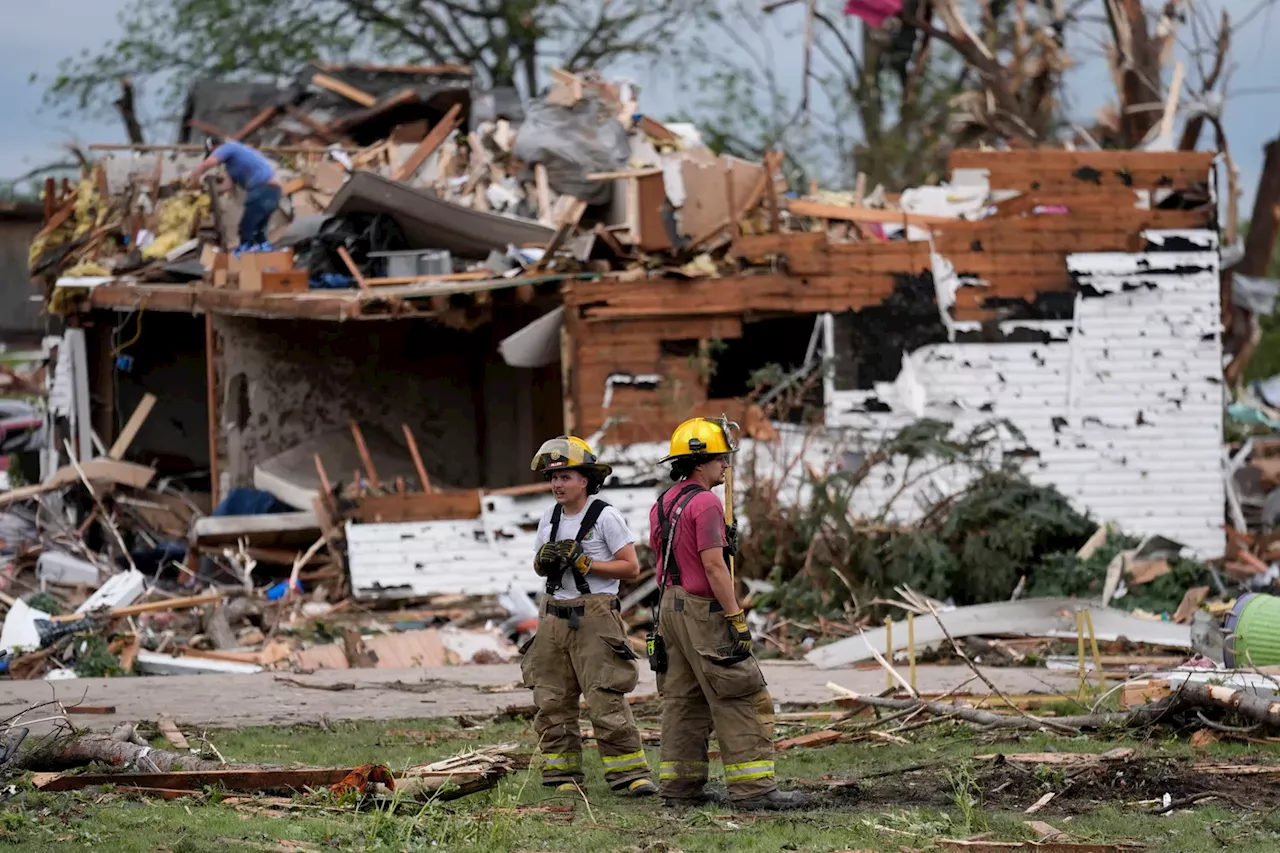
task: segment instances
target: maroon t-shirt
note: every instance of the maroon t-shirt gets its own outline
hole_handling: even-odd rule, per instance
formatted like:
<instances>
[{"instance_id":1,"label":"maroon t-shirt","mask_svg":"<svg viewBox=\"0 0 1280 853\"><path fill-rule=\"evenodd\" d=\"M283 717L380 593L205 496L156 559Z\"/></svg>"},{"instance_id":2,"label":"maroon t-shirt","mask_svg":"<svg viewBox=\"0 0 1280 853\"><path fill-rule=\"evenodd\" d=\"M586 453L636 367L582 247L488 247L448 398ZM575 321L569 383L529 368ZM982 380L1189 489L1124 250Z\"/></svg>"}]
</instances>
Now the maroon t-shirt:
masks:
<instances>
[{"instance_id":1,"label":"maroon t-shirt","mask_svg":"<svg viewBox=\"0 0 1280 853\"><path fill-rule=\"evenodd\" d=\"M689 594L714 599L700 556L701 551L716 548L722 548L726 545L724 509L719 499L712 491L701 491L686 504L673 530L674 541L671 554L680 574L681 585ZM659 506L656 501L650 513L650 532L649 543L661 568L663 553L661 547L661 526L659 520ZM679 484L667 491L663 498L663 512L670 517L683 486ZM665 586L672 585L671 577L665 579Z\"/></svg>"}]
</instances>

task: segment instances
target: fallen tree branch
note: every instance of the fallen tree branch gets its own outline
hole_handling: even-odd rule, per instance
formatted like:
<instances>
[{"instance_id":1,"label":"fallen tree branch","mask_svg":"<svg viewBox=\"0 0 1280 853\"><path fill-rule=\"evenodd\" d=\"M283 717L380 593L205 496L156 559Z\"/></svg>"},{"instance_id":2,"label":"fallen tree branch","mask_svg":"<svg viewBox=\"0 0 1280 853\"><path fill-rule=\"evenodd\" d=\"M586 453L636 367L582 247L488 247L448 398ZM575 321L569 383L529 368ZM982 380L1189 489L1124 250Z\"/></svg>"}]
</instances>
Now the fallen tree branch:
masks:
<instances>
[{"instance_id":1,"label":"fallen tree branch","mask_svg":"<svg viewBox=\"0 0 1280 853\"><path fill-rule=\"evenodd\" d=\"M1019 708L1004 695L986 675L982 673L979 669L949 632L932 602L928 602L929 610L945 637L949 641L956 653L966 664L971 671L1004 703L1015 710L1017 714L1029 721L1034 721L1038 723L1037 728L1052 728L1064 733L1070 733L1071 729L1054 721L1034 717Z\"/></svg>"},{"instance_id":2,"label":"fallen tree branch","mask_svg":"<svg viewBox=\"0 0 1280 853\"><path fill-rule=\"evenodd\" d=\"M1162 815L1180 808L1190 806L1207 799L1218 798L1225 800L1241 810L1248 810L1247 806L1231 795L1221 792L1203 792L1174 800L1168 804L1147 812L1152 815Z\"/></svg>"},{"instance_id":3,"label":"fallen tree branch","mask_svg":"<svg viewBox=\"0 0 1280 853\"><path fill-rule=\"evenodd\" d=\"M136 768L147 772L210 771L228 769L222 762L200 759L189 753L178 753L156 749L124 740L115 734L87 734L76 737L59 739L19 753L13 758L12 768L43 772L58 772L91 764L95 762L117 768L123 773ZM265 765L240 765L240 769L275 769Z\"/></svg>"},{"instance_id":4,"label":"fallen tree branch","mask_svg":"<svg viewBox=\"0 0 1280 853\"><path fill-rule=\"evenodd\" d=\"M909 699L899 700L859 694L849 690L842 695L870 706L901 710L923 709L935 717L953 716L980 727L1022 730L1039 730L1050 727L1073 734L1083 730L1096 730L1110 728L1138 728L1156 724L1163 718L1180 711L1198 708L1214 708L1231 712L1266 726L1280 727L1280 701L1242 689L1210 684L1187 684L1160 702L1144 705L1126 712L1105 712L1056 718L1051 721L1022 712L1017 716L998 714L956 704Z\"/></svg>"}]
</instances>

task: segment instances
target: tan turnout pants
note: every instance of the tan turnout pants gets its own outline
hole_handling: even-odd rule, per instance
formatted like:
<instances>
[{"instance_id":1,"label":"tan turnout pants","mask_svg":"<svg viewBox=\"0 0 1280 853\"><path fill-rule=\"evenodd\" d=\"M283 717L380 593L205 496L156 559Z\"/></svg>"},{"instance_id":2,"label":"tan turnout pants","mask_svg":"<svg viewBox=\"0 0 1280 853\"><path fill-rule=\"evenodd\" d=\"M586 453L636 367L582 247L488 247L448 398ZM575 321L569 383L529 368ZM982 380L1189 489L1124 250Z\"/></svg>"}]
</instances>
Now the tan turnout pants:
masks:
<instances>
[{"instance_id":1,"label":"tan turnout pants","mask_svg":"<svg viewBox=\"0 0 1280 853\"><path fill-rule=\"evenodd\" d=\"M535 638L525 652L521 667L526 687L531 685L538 710L533 722L543 760L543 784L548 785L582 781L581 757L582 747L579 723L579 695L585 698L608 783L613 790L627 787L634 780L650 778L650 771L626 696L638 683L637 657L628 642L615 595L587 595L559 601L548 598L540 606L542 613Z\"/></svg>"},{"instance_id":2,"label":"tan turnout pants","mask_svg":"<svg viewBox=\"0 0 1280 853\"><path fill-rule=\"evenodd\" d=\"M659 795L671 798L697 798L708 779L708 740L713 728L718 738L729 796L736 801L766 794L776 789L773 741L773 703L755 656L738 659L733 654L734 633L714 600L691 595L678 586L664 590L659 622L668 657L667 671L656 676L663 710Z\"/></svg>"}]
</instances>

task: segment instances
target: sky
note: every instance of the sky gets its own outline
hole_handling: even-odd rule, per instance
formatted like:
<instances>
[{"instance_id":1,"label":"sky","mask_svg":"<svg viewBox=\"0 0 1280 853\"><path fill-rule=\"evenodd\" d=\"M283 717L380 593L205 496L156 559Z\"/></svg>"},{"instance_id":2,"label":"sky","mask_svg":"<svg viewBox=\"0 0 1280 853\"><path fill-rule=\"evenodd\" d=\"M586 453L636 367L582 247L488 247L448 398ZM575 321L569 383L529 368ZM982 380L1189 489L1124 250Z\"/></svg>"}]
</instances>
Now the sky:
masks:
<instances>
[{"instance_id":1,"label":"sky","mask_svg":"<svg viewBox=\"0 0 1280 853\"><path fill-rule=\"evenodd\" d=\"M93 51L122 32L116 17L128 0L47 0L42 4L10 4L0 31L0 115L5 116L0 139L0 179L10 179L63 156L65 143L75 139L83 143L124 141L122 126L112 115L65 117L42 103L46 81L56 73L59 60L82 51ZM1247 219L1262 161L1262 145L1280 134L1280 83L1280 51L1266 49L1272 38L1280 37L1280 5L1278 1L1235 32L1230 95L1224 116L1228 140L1241 173L1241 185L1244 192L1242 218ZM1087 123L1094 111L1112 95L1112 82L1101 60L1086 58L1069 78L1078 116ZM649 108L655 112L678 112L684 91L677 74L658 75L642 62L629 73L663 109ZM802 62L799 37L780 34L789 30L784 18L773 50L779 74L799 88ZM1259 4L1259 0L1193 0L1215 20L1224 6L1239 20ZM1188 63L1188 80L1196 82L1192 63ZM1209 143L1207 130L1201 147Z\"/></svg>"}]
</instances>

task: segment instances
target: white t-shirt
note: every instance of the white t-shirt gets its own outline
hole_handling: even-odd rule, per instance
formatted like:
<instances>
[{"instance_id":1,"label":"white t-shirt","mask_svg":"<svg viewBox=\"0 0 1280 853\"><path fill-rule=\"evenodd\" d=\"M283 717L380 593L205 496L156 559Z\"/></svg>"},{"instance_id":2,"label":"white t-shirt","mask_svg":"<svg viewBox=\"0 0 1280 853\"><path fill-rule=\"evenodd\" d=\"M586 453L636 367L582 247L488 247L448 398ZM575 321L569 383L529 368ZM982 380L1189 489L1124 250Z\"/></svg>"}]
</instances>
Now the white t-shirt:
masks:
<instances>
[{"instance_id":1,"label":"white t-shirt","mask_svg":"<svg viewBox=\"0 0 1280 853\"><path fill-rule=\"evenodd\" d=\"M620 550L636 541L620 512L614 506L608 506L603 511L582 543L583 550L592 560L613 561ZM577 515L562 514L557 531L557 540L575 539L582 520L591 504L597 498L591 498ZM618 579L600 577L593 573L587 573L586 580L592 594L617 594L620 584ZM535 548L540 548L550 541L553 506L545 511L538 526ZM563 573L561 588L553 596L560 600L578 597L581 593L577 589L571 570Z\"/></svg>"}]
</instances>

